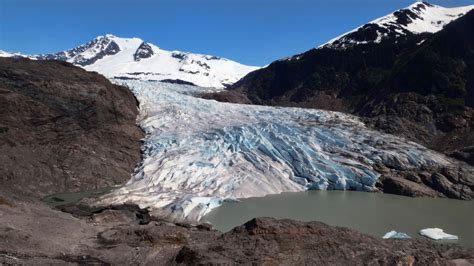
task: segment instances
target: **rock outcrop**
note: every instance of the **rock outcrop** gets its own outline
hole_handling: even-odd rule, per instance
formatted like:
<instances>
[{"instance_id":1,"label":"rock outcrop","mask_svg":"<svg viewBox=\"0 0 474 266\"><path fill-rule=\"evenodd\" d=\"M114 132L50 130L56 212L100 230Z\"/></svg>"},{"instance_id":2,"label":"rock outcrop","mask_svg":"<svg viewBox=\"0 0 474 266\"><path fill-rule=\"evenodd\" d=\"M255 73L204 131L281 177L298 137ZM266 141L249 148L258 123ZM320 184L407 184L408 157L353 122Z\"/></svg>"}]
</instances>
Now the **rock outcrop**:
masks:
<instances>
[{"instance_id":1,"label":"rock outcrop","mask_svg":"<svg viewBox=\"0 0 474 266\"><path fill-rule=\"evenodd\" d=\"M441 265L452 263L457 259L472 264L473 251L457 249L453 246L438 245L422 240L384 240L365 235L346 228L334 227L318 222L300 222L289 220L279 220L271 218L256 218L220 236L210 243L201 243L197 245L187 245L181 249L176 258L177 262L187 264L227 264L292 265L398 265L428 264Z\"/></svg>"},{"instance_id":2,"label":"rock outcrop","mask_svg":"<svg viewBox=\"0 0 474 266\"><path fill-rule=\"evenodd\" d=\"M185 224L175 224L153 219L146 211L132 205L111 206L103 208L93 208L79 206L63 208L74 215L51 209L41 203L16 202L8 198L0 198L0 225L0 263L13 264L50 264L54 263L143 265L147 264L172 265L232 265L236 264L253 265L349 265L450 265L474 263L474 251L455 245L441 245L428 240L386 240L365 235L350 229L330 226L319 222L301 222L268 218L260 218L254 219L224 234L211 229L209 225L192 226Z\"/></svg>"},{"instance_id":3,"label":"rock outcrop","mask_svg":"<svg viewBox=\"0 0 474 266\"><path fill-rule=\"evenodd\" d=\"M121 184L129 179L135 165L140 159L140 140L144 135L135 122L137 114L137 102L133 95L127 88L111 84L107 79L96 73L86 71L69 63L54 61L35 61L27 59L0 58L0 192L22 198L31 196L39 197L58 192L88 190Z\"/></svg>"}]
</instances>

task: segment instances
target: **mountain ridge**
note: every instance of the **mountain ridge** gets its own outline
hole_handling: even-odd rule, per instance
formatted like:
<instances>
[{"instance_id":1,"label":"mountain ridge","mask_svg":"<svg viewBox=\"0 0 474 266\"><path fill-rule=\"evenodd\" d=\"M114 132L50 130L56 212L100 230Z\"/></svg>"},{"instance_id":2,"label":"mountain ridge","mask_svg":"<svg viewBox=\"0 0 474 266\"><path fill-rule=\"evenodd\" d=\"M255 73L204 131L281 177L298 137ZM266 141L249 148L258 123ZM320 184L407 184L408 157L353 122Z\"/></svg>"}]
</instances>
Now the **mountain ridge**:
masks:
<instances>
[{"instance_id":1,"label":"mountain ridge","mask_svg":"<svg viewBox=\"0 0 474 266\"><path fill-rule=\"evenodd\" d=\"M38 197L66 191L85 191L120 184L128 180L130 173L140 158L140 140L144 134L134 122L138 113L137 102L133 94L125 87L115 85L99 74L86 71L67 62L6 58L0 58L0 144L2 148L0 175L0 194L6 195L19 193L21 197Z\"/></svg>"},{"instance_id":2,"label":"mountain ridge","mask_svg":"<svg viewBox=\"0 0 474 266\"><path fill-rule=\"evenodd\" d=\"M247 66L225 58L209 55L186 52L164 50L153 44L146 42L139 38L123 38L110 34L99 36L88 42L71 49L51 54L29 55L24 55L17 53L0 52L0 57L25 57L40 60L56 60L69 62L82 67L87 70L97 72L109 78L161 81L172 81L183 82L197 86L223 88L228 87L246 74L259 68L254 66Z\"/></svg>"},{"instance_id":3,"label":"mountain ridge","mask_svg":"<svg viewBox=\"0 0 474 266\"><path fill-rule=\"evenodd\" d=\"M419 2L417 1L411 5L384 16L372 20L356 28L335 37L313 49L327 48L340 49L345 49L360 44L378 43L388 39L396 40L398 38L402 38L407 35L421 34L426 33L435 33L454 20L464 15L469 11L474 9L474 5L447 8L440 6L431 4L425 1ZM310 50L280 59L275 61L296 60L302 55ZM433 13L442 16L436 20Z\"/></svg>"},{"instance_id":4,"label":"mountain ridge","mask_svg":"<svg viewBox=\"0 0 474 266\"><path fill-rule=\"evenodd\" d=\"M451 22L464 15L469 11L474 9L474 5L447 8L431 4L423 1L424 2L417 2L405 8L397 10L391 14L387 15L371 21L355 29L330 40L326 43L320 46L330 48L343 49L347 46L368 43L372 42L379 43L384 39L393 38L397 38L403 35L427 33L435 33L442 29Z\"/></svg>"}]
</instances>

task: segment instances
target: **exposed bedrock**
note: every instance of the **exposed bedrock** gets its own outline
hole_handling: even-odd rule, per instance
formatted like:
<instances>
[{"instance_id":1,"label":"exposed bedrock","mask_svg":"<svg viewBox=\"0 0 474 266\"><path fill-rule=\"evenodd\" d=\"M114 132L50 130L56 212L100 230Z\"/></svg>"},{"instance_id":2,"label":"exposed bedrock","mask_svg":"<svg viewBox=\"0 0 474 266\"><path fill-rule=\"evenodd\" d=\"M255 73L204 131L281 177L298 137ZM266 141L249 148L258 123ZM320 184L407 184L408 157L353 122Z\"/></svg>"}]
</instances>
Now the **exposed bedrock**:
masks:
<instances>
[{"instance_id":1,"label":"exposed bedrock","mask_svg":"<svg viewBox=\"0 0 474 266\"><path fill-rule=\"evenodd\" d=\"M393 240L386 241L371 237L346 228L334 227L318 222L300 222L289 220L279 220L271 218L256 218L220 236L211 242L184 246L177 255L176 262L187 264L258 264L271 265L275 264L284 265L365 265L369 264L378 265L404 265L423 264L440 265L457 262L472 263L472 259L466 259L473 256L472 252L462 253L446 246L442 247L422 240L411 240L407 241Z\"/></svg>"},{"instance_id":2,"label":"exposed bedrock","mask_svg":"<svg viewBox=\"0 0 474 266\"><path fill-rule=\"evenodd\" d=\"M436 167L429 169L422 169L417 171L405 170L393 170L384 172L380 177L376 185L383 192L388 193L414 197L445 197L457 199L470 200L474 198L474 183L473 178L474 174L471 168L454 168Z\"/></svg>"},{"instance_id":3,"label":"exposed bedrock","mask_svg":"<svg viewBox=\"0 0 474 266\"><path fill-rule=\"evenodd\" d=\"M0 198L0 238L0 263L13 264L70 264L169 265L232 265L236 264L255 265L355 265L467 265L474 262L474 251L455 245L441 245L425 239L385 240L369 236L350 229L330 226L319 222L301 222L268 218L254 219L224 234L211 229L209 225L192 226L185 224L175 224L154 219L147 211L132 205L109 206L102 208L92 208L85 206L70 206L66 209L74 215L54 210L41 203L28 203L15 201L8 198Z\"/></svg>"},{"instance_id":4,"label":"exposed bedrock","mask_svg":"<svg viewBox=\"0 0 474 266\"><path fill-rule=\"evenodd\" d=\"M144 135L135 122L137 114L137 101L127 88L111 84L105 77L93 72L89 72L65 62L53 61L35 61L23 59L0 58L0 192L22 198L30 196L38 197L58 192L91 190L97 188L122 184L129 179L135 165L140 159L140 140Z\"/></svg>"}]
</instances>

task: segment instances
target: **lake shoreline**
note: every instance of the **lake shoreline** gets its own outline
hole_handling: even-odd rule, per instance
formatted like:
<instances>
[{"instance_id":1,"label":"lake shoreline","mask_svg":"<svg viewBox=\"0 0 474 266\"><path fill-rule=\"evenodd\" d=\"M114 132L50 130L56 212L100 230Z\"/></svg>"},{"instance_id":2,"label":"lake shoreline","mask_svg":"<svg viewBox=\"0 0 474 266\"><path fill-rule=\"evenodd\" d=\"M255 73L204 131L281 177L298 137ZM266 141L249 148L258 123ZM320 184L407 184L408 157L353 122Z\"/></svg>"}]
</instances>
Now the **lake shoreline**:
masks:
<instances>
[{"instance_id":1,"label":"lake shoreline","mask_svg":"<svg viewBox=\"0 0 474 266\"><path fill-rule=\"evenodd\" d=\"M470 201L436 198L416 198L380 193L371 193L355 191L306 191L304 192L286 192L262 197L246 198L231 202L225 202L202 218L199 222L208 222L219 231L226 232L252 218L259 217L272 217L280 219L293 219L299 221L320 221L333 226L341 226L349 228L380 238L387 232L394 230L407 233L413 238L420 239L427 239L419 234L419 230L432 227L442 228L448 233L453 233L461 238L457 241L432 241L436 243L456 243L470 248L474 248L474 227L468 223L474 219L473 211L474 203ZM311 201L303 204L303 200ZM315 206L310 205L312 200Z\"/></svg>"}]
</instances>

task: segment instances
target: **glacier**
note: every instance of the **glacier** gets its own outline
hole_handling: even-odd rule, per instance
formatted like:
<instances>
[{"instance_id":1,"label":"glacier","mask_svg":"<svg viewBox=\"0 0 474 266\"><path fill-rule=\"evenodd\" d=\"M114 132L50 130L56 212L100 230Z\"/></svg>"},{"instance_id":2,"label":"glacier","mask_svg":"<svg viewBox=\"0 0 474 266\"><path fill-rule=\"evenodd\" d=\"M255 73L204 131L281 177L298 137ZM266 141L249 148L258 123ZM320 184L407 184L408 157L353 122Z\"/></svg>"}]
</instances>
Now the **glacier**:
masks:
<instances>
[{"instance_id":1,"label":"glacier","mask_svg":"<svg viewBox=\"0 0 474 266\"><path fill-rule=\"evenodd\" d=\"M453 161L445 156L410 141L369 129L357 117L342 113L311 109L246 105L218 102L197 97L199 93L212 91L216 89L157 82L132 80L126 81L114 80L114 82L128 86L139 100L139 114L137 121L146 133L142 149L142 161L127 184L102 198L101 203L108 204L135 203L142 208L148 208L154 215L169 220L195 223L203 216L224 201L250 197L260 197L270 194L301 191L312 189L323 190L347 190L376 191L375 185L380 175L373 167L378 164L407 168L420 168L438 165L452 165Z\"/></svg>"}]
</instances>

